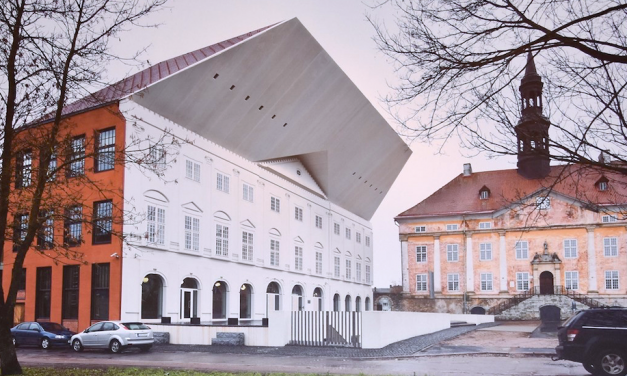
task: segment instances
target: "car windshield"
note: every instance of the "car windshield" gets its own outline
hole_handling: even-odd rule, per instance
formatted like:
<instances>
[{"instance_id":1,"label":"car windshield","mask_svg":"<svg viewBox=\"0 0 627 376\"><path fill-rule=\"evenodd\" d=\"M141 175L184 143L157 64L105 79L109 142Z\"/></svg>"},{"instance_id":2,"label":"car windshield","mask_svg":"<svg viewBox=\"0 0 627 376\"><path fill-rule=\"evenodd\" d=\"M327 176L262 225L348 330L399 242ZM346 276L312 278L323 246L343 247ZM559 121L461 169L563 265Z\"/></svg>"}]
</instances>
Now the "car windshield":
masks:
<instances>
[{"instance_id":1,"label":"car windshield","mask_svg":"<svg viewBox=\"0 0 627 376\"><path fill-rule=\"evenodd\" d=\"M566 327L570 325L576 318L582 315L584 311L579 311L574 315L572 316L560 326L565 327Z\"/></svg>"},{"instance_id":2,"label":"car windshield","mask_svg":"<svg viewBox=\"0 0 627 376\"><path fill-rule=\"evenodd\" d=\"M127 329L132 330L143 330L150 329L149 327L142 323L138 322L131 322L129 323L122 323Z\"/></svg>"},{"instance_id":3,"label":"car windshield","mask_svg":"<svg viewBox=\"0 0 627 376\"><path fill-rule=\"evenodd\" d=\"M65 330L65 328L59 324L57 323L46 322L43 322L39 323L44 330L49 331L61 331Z\"/></svg>"}]
</instances>

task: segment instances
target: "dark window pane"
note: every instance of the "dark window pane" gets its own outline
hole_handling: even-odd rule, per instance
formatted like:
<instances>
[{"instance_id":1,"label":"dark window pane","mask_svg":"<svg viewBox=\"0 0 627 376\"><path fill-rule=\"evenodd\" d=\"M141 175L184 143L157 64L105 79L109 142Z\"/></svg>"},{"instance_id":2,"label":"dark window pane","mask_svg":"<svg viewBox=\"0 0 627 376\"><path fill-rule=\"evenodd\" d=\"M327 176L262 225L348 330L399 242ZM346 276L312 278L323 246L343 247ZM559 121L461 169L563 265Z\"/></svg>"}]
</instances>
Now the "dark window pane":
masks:
<instances>
[{"instance_id":1,"label":"dark window pane","mask_svg":"<svg viewBox=\"0 0 627 376\"><path fill-rule=\"evenodd\" d=\"M106 201L97 202L94 204L93 223L93 244L111 243L112 224L112 208L113 210L111 199Z\"/></svg>"},{"instance_id":2,"label":"dark window pane","mask_svg":"<svg viewBox=\"0 0 627 376\"><path fill-rule=\"evenodd\" d=\"M160 276L153 274L149 274L144 279L142 285L141 318L144 319L156 319L161 318L162 314L161 312L163 287L162 280Z\"/></svg>"},{"instance_id":3,"label":"dark window pane","mask_svg":"<svg viewBox=\"0 0 627 376\"><path fill-rule=\"evenodd\" d=\"M95 165L95 171L103 171L110 170L114 168L115 147L115 128L104 130L97 133L97 145Z\"/></svg>"},{"instance_id":4,"label":"dark window pane","mask_svg":"<svg viewBox=\"0 0 627 376\"><path fill-rule=\"evenodd\" d=\"M69 265L63 267L63 284L62 307L62 319L78 319L78 313L79 283L80 269L79 265Z\"/></svg>"},{"instance_id":5,"label":"dark window pane","mask_svg":"<svg viewBox=\"0 0 627 376\"><path fill-rule=\"evenodd\" d=\"M43 222L37 235L37 245L42 249L49 249L53 248L54 242L54 224L53 213L50 211L41 211L40 215Z\"/></svg>"},{"instance_id":6,"label":"dark window pane","mask_svg":"<svg viewBox=\"0 0 627 376\"><path fill-rule=\"evenodd\" d=\"M21 243L25 238L28 226L28 214L16 214L14 218L13 251L16 252Z\"/></svg>"},{"instance_id":7,"label":"dark window pane","mask_svg":"<svg viewBox=\"0 0 627 376\"><path fill-rule=\"evenodd\" d=\"M107 320L109 316L109 274L110 266L107 262L102 264L92 264L92 282L91 305L91 320Z\"/></svg>"},{"instance_id":8,"label":"dark window pane","mask_svg":"<svg viewBox=\"0 0 627 376\"><path fill-rule=\"evenodd\" d=\"M37 268L35 313L35 319L50 318L51 289L51 267L41 267Z\"/></svg>"},{"instance_id":9,"label":"dark window pane","mask_svg":"<svg viewBox=\"0 0 627 376\"><path fill-rule=\"evenodd\" d=\"M69 177L79 176L84 174L85 164L85 136L81 135L73 138L70 142L70 145L68 149L68 165L66 173L66 176Z\"/></svg>"},{"instance_id":10,"label":"dark window pane","mask_svg":"<svg viewBox=\"0 0 627 376\"><path fill-rule=\"evenodd\" d=\"M80 206L72 206L65 211L64 226L64 243L68 246L79 246L82 242L82 220L83 222L82 207Z\"/></svg>"},{"instance_id":11,"label":"dark window pane","mask_svg":"<svg viewBox=\"0 0 627 376\"><path fill-rule=\"evenodd\" d=\"M32 169L32 151L27 150L17 153L16 158L15 183L15 187L18 188L27 187L31 185L32 179L31 175Z\"/></svg>"}]
</instances>

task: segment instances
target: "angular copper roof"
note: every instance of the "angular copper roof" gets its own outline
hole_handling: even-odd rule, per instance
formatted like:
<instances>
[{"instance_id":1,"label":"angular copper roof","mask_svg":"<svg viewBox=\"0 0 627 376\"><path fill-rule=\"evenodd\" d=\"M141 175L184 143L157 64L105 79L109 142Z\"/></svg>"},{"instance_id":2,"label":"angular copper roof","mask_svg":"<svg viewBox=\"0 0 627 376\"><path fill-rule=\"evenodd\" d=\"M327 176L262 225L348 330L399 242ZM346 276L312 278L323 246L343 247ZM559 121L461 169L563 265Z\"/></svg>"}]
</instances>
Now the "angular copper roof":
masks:
<instances>
[{"instance_id":1,"label":"angular copper roof","mask_svg":"<svg viewBox=\"0 0 627 376\"><path fill-rule=\"evenodd\" d=\"M479 172L473 173L469 176L459 175L417 205L398 215L395 219L481 214L490 214L510 206L536 193L543 191L565 196L592 208L599 206L623 205L627 203L627 177L614 173L576 165L566 166L552 166L549 176L543 179L527 179L517 173L516 169ZM597 186L597 182L604 176L609 180L607 191L600 191ZM479 199L479 192L485 185L490 191L489 199Z\"/></svg>"},{"instance_id":2,"label":"angular copper roof","mask_svg":"<svg viewBox=\"0 0 627 376\"><path fill-rule=\"evenodd\" d=\"M167 77L177 72L211 56L223 50L238 44L249 38L266 30L277 24L273 24L235 37L158 63L87 96L72 103L66 106L63 111L63 115L65 116L75 113L81 112L119 100ZM54 113L50 113L34 123L40 123L51 119Z\"/></svg>"}]
</instances>

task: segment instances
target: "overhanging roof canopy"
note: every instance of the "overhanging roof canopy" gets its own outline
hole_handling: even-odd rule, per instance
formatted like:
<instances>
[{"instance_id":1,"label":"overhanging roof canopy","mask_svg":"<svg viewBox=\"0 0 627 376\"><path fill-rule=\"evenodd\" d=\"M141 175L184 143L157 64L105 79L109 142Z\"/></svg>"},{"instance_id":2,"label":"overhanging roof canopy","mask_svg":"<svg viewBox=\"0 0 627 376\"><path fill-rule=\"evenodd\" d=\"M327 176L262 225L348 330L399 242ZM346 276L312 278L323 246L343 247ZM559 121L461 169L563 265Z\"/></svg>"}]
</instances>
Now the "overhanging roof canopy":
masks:
<instances>
[{"instance_id":1,"label":"overhanging roof canopy","mask_svg":"<svg viewBox=\"0 0 627 376\"><path fill-rule=\"evenodd\" d=\"M366 219L370 219L411 154L409 148L298 20L294 18L263 31L225 50L210 56L187 68L168 76L131 96L131 100L254 162L259 162L283 158L298 158L330 201Z\"/></svg>"}]
</instances>

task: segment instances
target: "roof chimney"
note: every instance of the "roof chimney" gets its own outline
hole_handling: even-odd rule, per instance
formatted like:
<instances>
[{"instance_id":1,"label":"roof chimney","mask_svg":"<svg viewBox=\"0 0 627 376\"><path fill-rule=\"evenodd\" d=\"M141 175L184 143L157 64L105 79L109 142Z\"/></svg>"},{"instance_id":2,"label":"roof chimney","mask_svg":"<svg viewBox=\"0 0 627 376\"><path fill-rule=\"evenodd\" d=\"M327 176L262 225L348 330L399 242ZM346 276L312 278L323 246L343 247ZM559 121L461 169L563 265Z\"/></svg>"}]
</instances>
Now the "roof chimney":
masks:
<instances>
[{"instance_id":1,"label":"roof chimney","mask_svg":"<svg viewBox=\"0 0 627 376\"><path fill-rule=\"evenodd\" d=\"M463 166L463 176L468 176L472 175L472 168L470 163L465 163Z\"/></svg>"}]
</instances>

